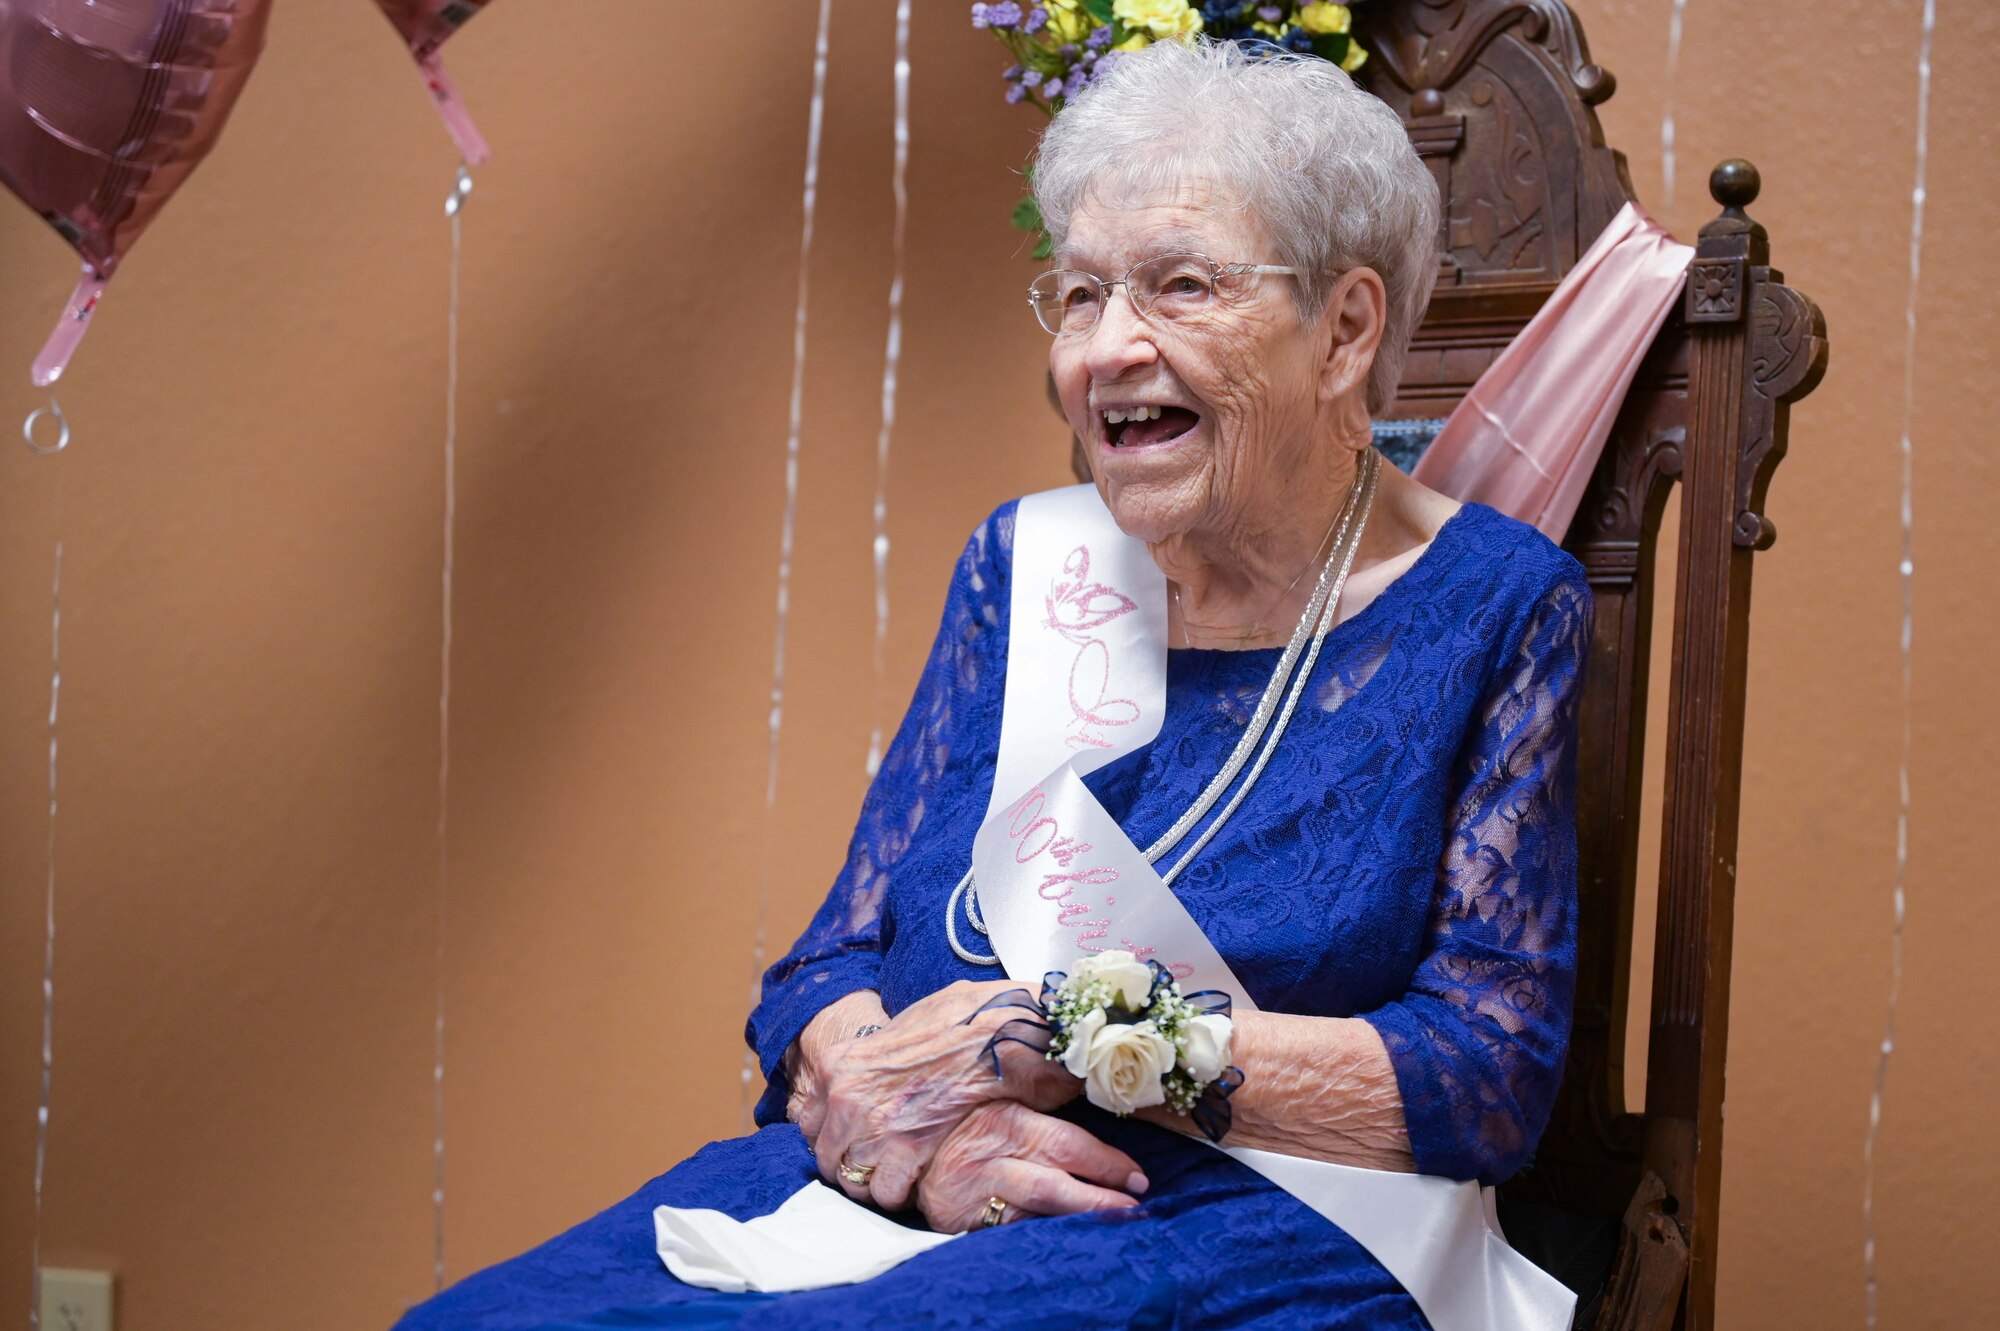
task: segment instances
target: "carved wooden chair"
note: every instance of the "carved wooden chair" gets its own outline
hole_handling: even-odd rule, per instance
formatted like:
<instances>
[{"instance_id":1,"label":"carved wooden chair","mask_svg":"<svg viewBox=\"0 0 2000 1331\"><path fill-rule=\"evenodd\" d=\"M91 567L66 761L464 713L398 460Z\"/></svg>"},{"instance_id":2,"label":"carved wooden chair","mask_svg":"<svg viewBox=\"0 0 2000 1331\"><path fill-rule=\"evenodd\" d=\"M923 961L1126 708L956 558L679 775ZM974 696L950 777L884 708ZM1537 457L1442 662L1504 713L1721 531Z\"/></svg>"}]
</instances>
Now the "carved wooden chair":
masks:
<instances>
[{"instance_id":1,"label":"carved wooden chair","mask_svg":"<svg viewBox=\"0 0 2000 1331\"><path fill-rule=\"evenodd\" d=\"M1818 384L1828 355L1823 316L1770 265L1767 233L1743 211L1758 196L1759 174L1746 161L1717 166L1709 185L1722 213L1702 229L1683 299L1642 364L1564 546L1587 568L1598 606L1579 745L1580 951L1575 1030L1559 1104L1531 1167L1503 1188L1503 1223L1520 1248L1580 1290L1578 1327L1614 1331L1712 1328L1738 809L1752 556L1776 538L1763 510L1766 485L1787 444L1788 406ZM1389 418L1443 418L1629 198L1636 198L1622 154L1607 147L1593 107L1613 94L1613 76L1592 62L1577 18L1562 0L1382 0L1354 9L1357 31L1372 54L1361 80L1403 115L1412 140L1437 177L1445 213L1440 279ZM1629 1112L1623 1086L1656 543L1667 494L1682 485L1650 1032L1644 1112Z\"/></svg>"},{"instance_id":2,"label":"carved wooden chair","mask_svg":"<svg viewBox=\"0 0 2000 1331\"><path fill-rule=\"evenodd\" d=\"M1725 1058L1752 555L1776 539L1763 509L1766 486L1787 445L1788 406L1818 385L1829 352L1822 313L1769 265L1768 234L1744 213L1761 188L1755 167L1736 159L1715 168L1709 189L1724 211L1702 229L1682 300L1641 365L1564 545L1587 568L1598 610L1581 716L1578 799L1580 940L1575 1027L1560 1100L1530 1168L1501 1188L1501 1222L1516 1246L1579 1292L1577 1331L1706 1331L1713 1327ZM1449 412L1635 192L1622 154L1606 146L1594 106L1613 95L1615 79L1592 61L1577 17L1562 0L1379 0L1354 8L1355 29L1372 54L1359 78L1402 115L1413 143L1435 174L1444 201L1441 274L1394 403L1377 426L1377 445L1402 467L1412 466ZM1674 482L1682 484L1649 1047L1644 1112L1624 1104L1624 1072L1656 550L1665 501Z\"/></svg>"}]
</instances>

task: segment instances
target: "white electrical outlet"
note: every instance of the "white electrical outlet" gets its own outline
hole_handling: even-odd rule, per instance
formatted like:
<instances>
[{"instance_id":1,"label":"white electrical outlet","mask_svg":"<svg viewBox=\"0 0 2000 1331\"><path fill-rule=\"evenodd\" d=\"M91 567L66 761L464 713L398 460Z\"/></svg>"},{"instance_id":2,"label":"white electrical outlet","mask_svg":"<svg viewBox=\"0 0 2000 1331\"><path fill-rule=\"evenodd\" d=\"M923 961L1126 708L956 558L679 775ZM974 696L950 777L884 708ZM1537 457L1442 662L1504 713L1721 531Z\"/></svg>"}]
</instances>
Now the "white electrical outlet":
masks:
<instances>
[{"instance_id":1,"label":"white electrical outlet","mask_svg":"<svg viewBox=\"0 0 2000 1331\"><path fill-rule=\"evenodd\" d=\"M39 1311L40 1331L113 1331L113 1276L108 1272L60 1268L43 1268Z\"/></svg>"}]
</instances>

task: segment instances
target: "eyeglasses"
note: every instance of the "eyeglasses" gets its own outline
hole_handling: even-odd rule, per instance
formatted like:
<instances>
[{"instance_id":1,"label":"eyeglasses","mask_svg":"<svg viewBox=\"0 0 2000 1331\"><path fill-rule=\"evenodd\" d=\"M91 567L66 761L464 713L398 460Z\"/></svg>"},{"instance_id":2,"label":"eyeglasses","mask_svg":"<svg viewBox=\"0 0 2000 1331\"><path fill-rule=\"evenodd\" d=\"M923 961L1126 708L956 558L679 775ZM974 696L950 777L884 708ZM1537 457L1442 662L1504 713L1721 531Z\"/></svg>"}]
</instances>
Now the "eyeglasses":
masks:
<instances>
[{"instance_id":1,"label":"eyeglasses","mask_svg":"<svg viewBox=\"0 0 2000 1331\"><path fill-rule=\"evenodd\" d=\"M1301 270L1285 266L1243 263L1219 264L1201 253L1185 252L1157 255L1135 264L1121 279L1105 280L1082 270L1058 269L1042 274L1028 288L1028 300L1043 328L1055 337L1088 333L1096 323L1113 287L1123 286L1138 316L1159 323L1195 322L1226 304L1228 298L1242 294L1259 274L1301 275Z\"/></svg>"}]
</instances>

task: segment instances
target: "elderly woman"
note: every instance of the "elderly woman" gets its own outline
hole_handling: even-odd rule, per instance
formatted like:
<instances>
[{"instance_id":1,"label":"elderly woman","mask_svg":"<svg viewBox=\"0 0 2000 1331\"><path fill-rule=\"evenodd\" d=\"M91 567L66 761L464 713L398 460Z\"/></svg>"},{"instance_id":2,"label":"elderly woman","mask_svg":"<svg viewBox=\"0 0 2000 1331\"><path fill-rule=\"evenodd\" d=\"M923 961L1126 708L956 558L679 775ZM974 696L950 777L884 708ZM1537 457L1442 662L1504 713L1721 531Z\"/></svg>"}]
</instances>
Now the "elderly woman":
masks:
<instances>
[{"instance_id":1,"label":"elderly woman","mask_svg":"<svg viewBox=\"0 0 2000 1331\"><path fill-rule=\"evenodd\" d=\"M1436 269L1437 193L1395 115L1327 63L1167 42L1123 59L1053 121L1034 178L1056 263L1030 290L1065 414L1086 449L1101 505L1164 573L1165 716L1154 741L1088 774L1087 789L1137 846L1151 846L1199 805L1306 637L1317 639L1295 709L1230 806L1184 829L1170 891L1243 985L1229 1060L1241 1071L1225 1142L1305 1160L1494 1182L1522 1167L1545 1124L1566 1054L1574 956L1573 738L1591 602L1580 567L1536 531L1479 505L1459 505L1374 461L1370 416L1389 402ZM596 1219L419 1307L405 1327L924 1325L1424 1328L1425 1312L1373 1252L1284 1187L1197 1139L1190 1121L1161 1106L1120 1118L1086 1103L1066 1063L991 1036L1020 1010L985 1004L1017 988L984 953L978 886L963 882L993 790L1008 680L1017 505L1005 504L975 532L956 566L936 642L912 704L864 805L843 873L796 947L768 972L748 1033L768 1078L754 1135L711 1145ZM662 1269L650 1217L660 1204L764 1216L814 1178L941 1234L967 1232L866 1281L780 1295L697 1290Z\"/></svg>"}]
</instances>

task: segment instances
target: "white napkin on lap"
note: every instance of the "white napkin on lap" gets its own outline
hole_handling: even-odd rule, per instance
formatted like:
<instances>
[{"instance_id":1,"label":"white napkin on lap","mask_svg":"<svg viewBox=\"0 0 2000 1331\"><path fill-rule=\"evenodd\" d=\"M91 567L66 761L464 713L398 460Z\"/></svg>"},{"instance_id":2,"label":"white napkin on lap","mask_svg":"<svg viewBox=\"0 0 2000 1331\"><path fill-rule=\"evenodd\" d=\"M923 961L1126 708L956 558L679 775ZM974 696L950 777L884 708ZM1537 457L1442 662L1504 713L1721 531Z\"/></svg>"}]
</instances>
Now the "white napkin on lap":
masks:
<instances>
[{"instance_id":1,"label":"white napkin on lap","mask_svg":"<svg viewBox=\"0 0 2000 1331\"><path fill-rule=\"evenodd\" d=\"M814 1179L770 1214L740 1222L716 1210L659 1206L654 1213L657 1249L669 1272L690 1285L725 1292L785 1293L862 1282L916 1255L960 1236L933 1233L904 1227Z\"/></svg>"}]
</instances>

